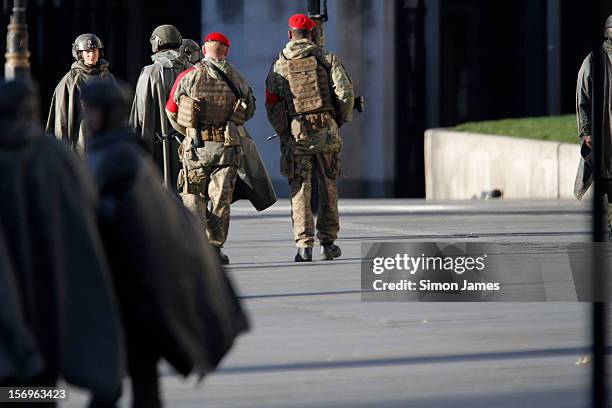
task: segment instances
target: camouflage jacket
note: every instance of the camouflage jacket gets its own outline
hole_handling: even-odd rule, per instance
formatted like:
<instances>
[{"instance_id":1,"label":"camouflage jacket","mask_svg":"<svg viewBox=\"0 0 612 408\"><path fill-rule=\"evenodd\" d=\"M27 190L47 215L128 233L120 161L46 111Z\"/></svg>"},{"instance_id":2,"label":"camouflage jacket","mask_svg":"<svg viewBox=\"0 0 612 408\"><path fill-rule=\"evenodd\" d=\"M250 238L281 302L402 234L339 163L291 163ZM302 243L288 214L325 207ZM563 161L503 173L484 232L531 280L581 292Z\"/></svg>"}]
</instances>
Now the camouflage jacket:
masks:
<instances>
[{"instance_id":1,"label":"camouflage jacket","mask_svg":"<svg viewBox=\"0 0 612 408\"><path fill-rule=\"evenodd\" d=\"M183 95L194 97L194 93L199 70L205 70L210 77L223 80L215 70L204 63L213 64L224 72L237 89L247 104L245 119L248 120L252 118L256 109L256 101L251 89L243 75L228 61L206 58L177 78L166 105L166 113L173 128L182 134L187 135L186 129L177 123L179 98ZM198 154L202 165L213 166L223 164L228 165L239 165L239 157L241 153L239 146L227 147L222 142L204 141L204 149L197 149ZM191 151L191 138L187 136L183 142L184 153Z\"/></svg>"},{"instance_id":2,"label":"camouflage jacket","mask_svg":"<svg viewBox=\"0 0 612 408\"><path fill-rule=\"evenodd\" d=\"M196 70L206 70L209 76L216 79L222 80L217 72L212 68L202 63L198 63L180 75L177 79L171 92L166 105L166 110L168 117L174 128L184 134L184 130L176 122L176 115L178 111L178 101L182 95L187 95L193 97L193 90L197 79ZM232 64L225 60L217 60L206 58L202 61L204 61L217 67L223 71L236 87L247 104L246 116L246 120L252 118L256 109L256 102L252 92L251 88L244 77Z\"/></svg>"},{"instance_id":3,"label":"camouflage jacket","mask_svg":"<svg viewBox=\"0 0 612 408\"><path fill-rule=\"evenodd\" d=\"M291 96L284 61L315 56L319 63L323 63L331 81L330 88L333 92L334 106L333 116L338 125L351 121L354 101L353 85L341 62L337 56L316 45L308 39L299 39L301 40L290 41L280 53L278 58L271 67L266 82L266 112L271 125L280 136L283 150L287 147L295 153L294 145L290 136L290 120L287 107L288 101ZM334 132L333 128L328 130ZM331 124L330 128L335 126Z\"/></svg>"}]
</instances>

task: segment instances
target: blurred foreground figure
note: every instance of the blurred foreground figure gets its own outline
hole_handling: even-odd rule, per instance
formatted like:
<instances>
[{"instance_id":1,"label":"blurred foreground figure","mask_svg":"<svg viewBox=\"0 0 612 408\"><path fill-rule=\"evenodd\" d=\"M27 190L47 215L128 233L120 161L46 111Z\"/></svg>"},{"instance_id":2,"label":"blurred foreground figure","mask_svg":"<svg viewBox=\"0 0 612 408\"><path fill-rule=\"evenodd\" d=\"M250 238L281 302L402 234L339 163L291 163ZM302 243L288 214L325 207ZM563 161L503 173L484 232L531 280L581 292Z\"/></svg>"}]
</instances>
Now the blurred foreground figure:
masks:
<instances>
[{"instance_id":1,"label":"blurred foreground figure","mask_svg":"<svg viewBox=\"0 0 612 408\"><path fill-rule=\"evenodd\" d=\"M166 102L172 87L178 75L186 69L192 66L187 57L180 49L182 42L182 37L179 31L172 25L163 25L156 28L153 32L150 39L153 54L151 57L153 64L145 66L141 72L137 84L130 117L130 123L138 135L144 138L147 143L151 145L155 144L153 158L163 176L168 188L173 188L180 166L178 159L178 142L168 135L172 129L164 111ZM167 138L163 143L155 143L158 137Z\"/></svg>"},{"instance_id":2,"label":"blurred foreground figure","mask_svg":"<svg viewBox=\"0 0 612 408\"><path fill-rule=\"evenodd\" d=\"M113 400L119 394L122 368L122 332L113 286L96 223L96 195L92 180L81 162L61 143L42 132L38 125L38 98L31 85L21 82L0 83L0 226L4 239L0 246L0 385L53 386L61 376L68 382L89 390L98 401Z\"/></svg>"},{"instance_id":3,"label":"blurred foreground figure","mask_svg":"<svg viewBox=\"0 0 612 408\"><path fill-rule=\"evenodd\" d=\"M315 237L315 228L311 206L312 176L315 171L318 183L319 207L316 227L318 239L321 245L321 259L331 260L341 256L341 249L335 243L339 229L338 199L336 183L341 171L341 153L342 143L338 128L352 119L354 100L352 83L338 57L313 43L312 38L315 23L304 14L296 14L289 19L289 41L270 70L266 83L266 108L269 121L280 137L281 145L281 173L289 180L291 195L292 217L294 237L298 252L295 257L296 262L311 261Z\"/></svg>"},{"instance_id":4,"label":"blurred foreground figure","mask_svg":"<svg viewBox=\"0 0 612 408\"><path fill-rule=\"evenodd\" d=\"M232 288L219 264L216 254L200 230L193 216L170 191L164 188L152 161L142 147L142 140L127 127L129 104L126 91L113 83L97 82L90 85L83 92L85 116L92 135L88 145L88 158L101 198L98 212L100 227L116 284L126 332L128 369L132 384L134 407L161 407L159 392L157 362L162 357L184 376L193 372L202 375L214 369L239 334L247 329L248 323Z\"/></svg>"},{"instance_id":5,"label":"blurred foreground figure","mask_svg":"<svg viewBox=\"0 0 612 408\"><path fill-rule=\"evenodd\" d=\"M114 79L109 69L109 63L103 59L103 43L95 34L82 34L77 37L72 45L72 54L76 61L72 65L70 70L60 81L54 90L47 122L46 131L69 144L75 150L83 154L86 142L87 132L82 122L80 94L83 86L88 82L95 79Z\"/></svg>"},{"instance_id":6,"label":"blurred foreground figure","mask_svg":"<svg viewBox=\"0 0 612 408\"><path fill-rule=\"evenodd\" d=\"M574 192L577 198L581 200L593 182L593 167L591 131L592 122L593 69L593 55L589 54L583 63L578 75L576 98L577 121L582 155L576 178ZM612 242L612 193L609 189L612 179L612 50L612 14L605 23L604 32L605 39L601 49L601 60L604 65L602 81L599 85L606 87L601 93L604 97L604 105L603 121L601 125L602 137L602 146L598 147L602 152L602 177L608 187L606 192L608 204L607 220L610 231L609 238Z\"/></svg>"},{"instance_id":7,"label":"blurred foreground figure","mask_svg":"<svg viewBox=\"0 0 612 408\"><path fill-rule=\"evenodd\" d=\"M184 203L199 218L201 227L217 250L223 264L229 263L229 258L221 252L229 231L230 204L241 196L235 193L237 188L250 198L257 209L261 211L276 202L276 197L268 175L255 145L246 132L244 124L253 117L256 107L252 90L241 73L226 58L231 43L223 33L213 32L205 38L205 58L178 77L166 105L166 112L173 127L185 136L179 152L183 166L177 183Z\"/></svg>"}]
</instances>

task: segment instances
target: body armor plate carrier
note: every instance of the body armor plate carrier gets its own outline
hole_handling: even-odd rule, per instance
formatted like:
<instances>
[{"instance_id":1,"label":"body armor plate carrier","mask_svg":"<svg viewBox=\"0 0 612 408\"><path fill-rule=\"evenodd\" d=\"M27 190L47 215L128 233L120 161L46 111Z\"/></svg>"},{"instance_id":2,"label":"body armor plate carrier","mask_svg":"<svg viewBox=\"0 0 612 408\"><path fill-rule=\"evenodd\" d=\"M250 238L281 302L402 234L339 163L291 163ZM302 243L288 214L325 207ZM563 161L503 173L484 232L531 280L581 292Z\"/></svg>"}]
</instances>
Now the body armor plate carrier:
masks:
<instances>
[{"instance_id":1,"label":"body armor plate carrier","mask_svg":"<svg viewBox=\"0 0 612 408\"><path fill-rule=\"evenodd\" d=\"M286 71L287 79L291 93L288 106L290 116L300 115L318 112L333 111L332 101L331 99L328 74L324 67L319 64L315 56L311 56L306 58L290 60L286 60Z\"/></svg>"}]
</instances>

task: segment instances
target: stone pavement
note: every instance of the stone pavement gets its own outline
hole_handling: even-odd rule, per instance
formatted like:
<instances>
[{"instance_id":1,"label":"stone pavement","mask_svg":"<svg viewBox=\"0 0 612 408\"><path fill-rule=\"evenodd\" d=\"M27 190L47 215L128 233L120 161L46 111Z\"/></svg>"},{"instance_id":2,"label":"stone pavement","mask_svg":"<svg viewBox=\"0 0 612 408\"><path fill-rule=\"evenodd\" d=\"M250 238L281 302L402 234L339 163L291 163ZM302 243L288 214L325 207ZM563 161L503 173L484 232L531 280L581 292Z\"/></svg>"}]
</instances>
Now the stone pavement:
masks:
<instances>
[{"instance_id":1,"label":"stone pavement","mask_svg":"<svg viewBox=\"0 0 612 408\"><path fill-rule=\"evenodd\" d=\"M407 200L341 200L341 245L344 255L339 261L295 265L288 202L283 200L268 211L258 215L245 204L235 205L226 251L232 262L229 270L252 318L253 330L241 338L220 369L197 387L193 378L183 382L165 366L163 382L166 406L179 408L212 407L416 407L420 408L507 407L586 407L588 400L590 366L576 363L589 343L589 304L565 303L361 303L360 298L360 244L365 241L452 241L475 240L491 242L566 242L590 240L588 208L574 201L488 201L434 202ZM75 391L66 407L84 406L84 396ZM127 395L121 405L128 407Z\"/></svg>"}]
</instances>

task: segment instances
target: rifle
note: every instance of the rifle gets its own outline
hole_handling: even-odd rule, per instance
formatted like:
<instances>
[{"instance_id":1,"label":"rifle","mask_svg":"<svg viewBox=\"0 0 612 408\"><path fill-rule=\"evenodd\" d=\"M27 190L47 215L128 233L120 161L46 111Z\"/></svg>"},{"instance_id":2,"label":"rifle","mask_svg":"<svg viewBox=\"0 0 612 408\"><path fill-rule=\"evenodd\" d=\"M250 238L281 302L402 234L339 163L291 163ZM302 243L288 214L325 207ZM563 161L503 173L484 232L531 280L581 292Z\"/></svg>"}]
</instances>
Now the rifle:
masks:
<instances>
[{"instance_id":1,"label":"rifle","mask_svg":"<svg viewBox=\"0 0 612 408\"><path fill-rule=\"evenodd\" d=\"M324 47L324 23L328 21L327 0L306 0L308 17L312 19L315 23L315 27L313 33L312 41L320 47ZM357 96L354 100L354 110L361 113L365 112L365 96Z\"/></svg>"},{"instance_id":2,"label":"rifle","mask_svg":"<svg viewBox=\"0 0 612 408\"><path fill-rule=\"evenodd\" d=\"M164 170L163 177L164 175L164 185L166 188L170 188L170 176L171 172L170 165L170 144L169 142L173 137L180 145L185 137L179 132L172 128L168 132L162 133L157 132L155 135L157 139L154 143L162 143Z\"/></svg>"},{"instance_id":3,"label":"rifle","mask_svg":"<svg viewBox=\"0 0 612 408\"><path fill-rule=\"evenodd\" d=\"M164 142L165 140L169 140L173 138L180 144L181 144L185 137L179 132L172 128L168 132L164 133L156 133L156 139L157 137L156 143Z\"/></svg>"},{"instance_id":4,"label":"rifle","mask_svg":"<svg viewBox=\"0 0 612 408\"><path fill-rule=\"evenodd\" d=\"M327 6L327 0L307 0L307 11L308 17L314 21L316 25L314 30L313 35L312 41L319 46L322 47L324 46L324 32L323 27L324 23L328 21Z\"/></svg>"},{"instance_id":5,"label":"rifle","mask_svg":"<svg viewBox=\"0 0 612 408\"><path fill-rule=\"evenodd\" d=\"M195 136L193 140L194 142L194 147L199 148L203 147L203 143L201 135L201 128L202 124L200 118L201 120L201 104L198 104L197 108L196 109L196 129Z\"/></svg>"}]
</instances>

